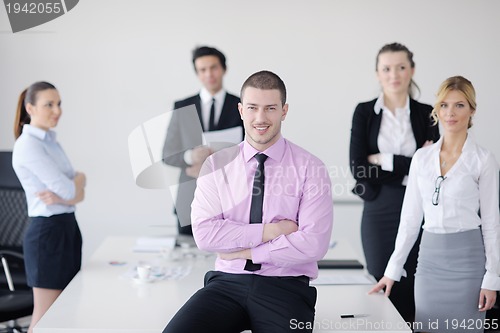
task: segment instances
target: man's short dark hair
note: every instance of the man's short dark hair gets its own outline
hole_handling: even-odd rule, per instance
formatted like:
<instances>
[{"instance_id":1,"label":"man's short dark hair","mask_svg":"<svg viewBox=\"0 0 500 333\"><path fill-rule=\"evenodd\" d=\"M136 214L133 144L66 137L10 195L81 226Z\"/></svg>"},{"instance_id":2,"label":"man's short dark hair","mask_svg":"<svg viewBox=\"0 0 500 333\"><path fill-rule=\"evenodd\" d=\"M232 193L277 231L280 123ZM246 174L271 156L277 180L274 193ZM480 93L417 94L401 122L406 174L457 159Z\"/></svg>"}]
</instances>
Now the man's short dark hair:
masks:
<instances>
[{"instance_id":1,"label":"man's short dark hair","mask_svg":"<svg viewBox=\"0 0 500 333\"><path fill-rule=\"evenodd\" d=\"M197 59L204 56L215 56L218 58L223 69L226 70L226 59L223 53L216 49L216 48L205 46L200 46L202 47L198 47L193 50L193 59L192 57L193 65L196 73L196 68L195 63L196 59Z\"/></svg>"},{"instance_id":2,"label":"man's short dark hair","mask_svg":"<svg viewBox=\"0 0 500 333\"><path fill-rule=\"evenodd\" d=\"M243 83L240 94L242 101L243 99L244 91L247 87L251 87L264 90L272 90L274 89L279 90L281 99L282 106L284 106L286 102L286 88L284 83L280 77L274 73L266 70L264 70L253 74Z\"/></svg>"}]
</instances>

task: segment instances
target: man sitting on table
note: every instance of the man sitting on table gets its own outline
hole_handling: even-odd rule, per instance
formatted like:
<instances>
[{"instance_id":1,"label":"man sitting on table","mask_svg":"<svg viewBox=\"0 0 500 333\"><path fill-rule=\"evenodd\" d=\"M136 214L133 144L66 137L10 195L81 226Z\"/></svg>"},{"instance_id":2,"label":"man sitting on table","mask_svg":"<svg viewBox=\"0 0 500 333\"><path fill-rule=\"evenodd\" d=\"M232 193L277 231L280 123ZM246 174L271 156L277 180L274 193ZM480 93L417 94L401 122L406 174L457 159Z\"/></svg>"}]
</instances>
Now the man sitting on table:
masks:
<instances>
[{"instance_id":1,"label":"man sitting on table","mask_svg":"<svg viewBox=\"0 0 500 333\"><path fill-rule=\"evenodd\" d=\"M205 286L194 294L169 322L164 332L195 332L234 333L250 328L253 333L266 332L292 332L292 322L302 322L311 328L314 320L316 297L316 288L309 286L309 280L317 277L318 271L317 262L327 252L333 221L333 207L331 193L331 184L326 167L319 159L281 136L281 122L285 120L288 110L285 85L277 75L268 71L261 71L250 76L243 85L241 91L241 102L237 105L245 127L245 140L237 146L220 151L210 156L202 167L192 207L192 224L195 241L200 249L218 253L214 271L209 271L204 278Z\"/></svg>"}]
</instances>

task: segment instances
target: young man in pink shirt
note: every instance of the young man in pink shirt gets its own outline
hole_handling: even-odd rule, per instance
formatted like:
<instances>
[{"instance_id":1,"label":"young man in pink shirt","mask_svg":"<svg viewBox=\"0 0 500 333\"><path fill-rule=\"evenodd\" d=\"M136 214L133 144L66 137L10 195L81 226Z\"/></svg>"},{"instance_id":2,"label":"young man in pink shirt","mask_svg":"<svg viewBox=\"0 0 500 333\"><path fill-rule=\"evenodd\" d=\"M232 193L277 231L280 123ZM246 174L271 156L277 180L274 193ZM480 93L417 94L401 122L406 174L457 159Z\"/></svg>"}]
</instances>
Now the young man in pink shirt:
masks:
<instances>
[{"instance_id":1,"label":"young man in pink shirt","mask_svg":"<svg viewBox=\"0 0 500 333\"><path fill-rule=\"evenodd\" d=\"M200 249L218 253L214 270L205 275L205 287L196 292L170 321L163 332L239 332L250 328L253 333L266 332L298 332L291 323L302 322L304 327L313 327L316 298L316 288L309 286L309 281L318 275L317 261L321 259L327 251L333 223L333 209L330 180L327 169L319 159L281 136L281 123L285 120L288 110L285 85L277 75L268 71L261 71L250 76L243 85L241 91L241 102L238 106L245 130L245 140L237 146L223 150L212 155L205 161L198 178L191 216L194 239ZM312 332L310 328L302 332Z\"/></svg>"}]
</instances>

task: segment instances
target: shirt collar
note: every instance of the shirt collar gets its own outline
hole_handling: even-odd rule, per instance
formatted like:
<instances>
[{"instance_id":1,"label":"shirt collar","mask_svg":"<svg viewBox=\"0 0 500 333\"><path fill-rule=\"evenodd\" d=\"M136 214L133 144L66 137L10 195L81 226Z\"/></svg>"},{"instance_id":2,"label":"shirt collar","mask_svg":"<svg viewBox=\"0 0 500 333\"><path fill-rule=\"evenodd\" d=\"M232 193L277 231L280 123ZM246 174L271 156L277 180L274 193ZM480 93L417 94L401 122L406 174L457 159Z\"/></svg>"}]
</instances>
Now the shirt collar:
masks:
<instances>
[{"instance_id":1,"label":"shirt collar","mask_svg":"<svg viewBox=\"0 0 500 333\"><path fill-rule=\"evenodd\" d=\"M202 103L206 103L211 102L213 97L215 99L217 103L223 103L224 99L225 99L226 91L222 89L214 95L212 96L205 87L203 87L200 92L200 98Z\"/></svg>"},{"instance_id":2,"label":"shirt collar","mask_svg":"<svg viewBox=\"0 0 500 333\"><path fill-rule=\"evenodd\" d=\"M256 149L247 142L246 138L243 142L243 157L246 162L250 161L257 153L262 153L266 155L270 158L277 161L281 161L282 158L285 152L286 142L284 138L281 135L277 142L276 142L271 146L265 150L261 152Z\"/></svg>"},{"instance_id":3,"label":"shirt collar","mask_svg":"<svg viewBox=\"0 0 500 333\"><path fill-rule=\"evenodd\" d=\"M466 140L462 149L463 154L464 152L467 153L475 151L475 148L476 144L470 133L468 133L467 136Z\"/></svg>"},{"instance_id":4,"label":"shirt collar","mask_svg":"<svg viewBox=\"0 0 500 333\"><path fill-rule=\"evenodd\" d=\"M382 109L385 109L384 96L382 92L377 99L374 106L374 111L376 115L379 115ZM405 107L402 109L405 110L409 113L408 114L410 113L410 108L409 104L410 100L409 95L406 100Z\"/></svg>"},{"instance_id":5,"label":"shirt collar","mask_svg":"<svg viewBox=\"0 0 500 333\"><path fill-rule=\"evenodd\" d=\"M466 140L462 148L462 153L467 153L475 151L475 144L476 146L474 139L472 138L470 133L468 133L467 136ZM434 145L437 151L440 151L442 146L443 140L443 136L441 136L437 142Z\"/></svg>"},{"instance_id":6,"label":"shirt collar","mask_svg":"<svg viewBox=\"0 0 500 333\"><path fill-rule=\"evenodd\" d=\"M24 124L23 127L23 133L26 133L30 135L43 141L56 141L56 134L54 131L50 130L46 131L42 129L28 124Z\"/></svg>"}]
</instances>

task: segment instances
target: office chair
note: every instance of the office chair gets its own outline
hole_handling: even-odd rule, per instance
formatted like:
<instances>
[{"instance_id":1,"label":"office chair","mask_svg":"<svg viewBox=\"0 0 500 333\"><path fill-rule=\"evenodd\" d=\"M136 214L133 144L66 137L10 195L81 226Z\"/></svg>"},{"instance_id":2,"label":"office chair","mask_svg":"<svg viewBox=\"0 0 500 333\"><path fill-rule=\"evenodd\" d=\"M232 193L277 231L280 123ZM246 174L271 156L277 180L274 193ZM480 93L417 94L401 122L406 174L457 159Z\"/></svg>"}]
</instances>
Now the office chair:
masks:
<instances>
[{"instance_id":1,"label":"office chair","mask_svg":"<svg viewBox=\"0 0 500 333\"><path fill-rule=\"evenodd\" d=\"M33 300L31 288L27 287L22 248L22 244L24 232L28 224L29 220L27 213L26 200L24 192L20 183L12 167L12 152L0 151L0 256L2 259L2 266L5 274L0 274L0 322L10 321L8 327L4 329L0 328L0 333L7 332L22 332L22 330L14 320L31 314L33 309Z\"/></svg>"},{"instance_id":2,"label":"office chair","mask_svg":"<svg viewBox=\"0 0 500 333\"><path fill-rule=\"evenodd\" d=\"M12 152L6 151L0 151L0 250L5 250L17 253L22 255L22 244L24 232L28 224L29 220L27 213L26 200L24 192L20 183L12 167ZM28 289L26 282L26 276L24 268L24 262L22 258L11 256L9 260L10 271L14 282L18 289ZM0 288L7 285L4 275L0 273Z\"/></svg>"},{"instance_id":3,"label":"office chair","mask_svg":"<svg viewBox=\"0 0 500 333\"><path fill-rule=\"evenodd\" d=\"M8 322L8 325L4 328L0 328L0 333L19 333L26 332L28 329L17 324L16 319L27 316L32 314L33 308L33 295L31 290L15 290L14 284L11 276L7 259L7 256L17 257L22 259L22 256L17 253L9 251L4 251L0 250L0 256L2 265L9 288L8 290L0 289L0 322Z\"/></svg>"}]
</instances>

